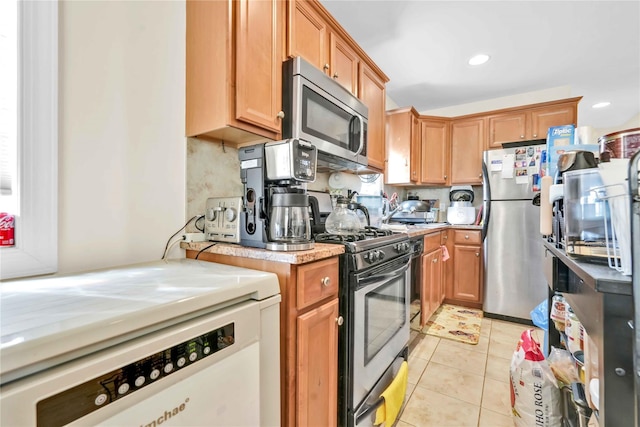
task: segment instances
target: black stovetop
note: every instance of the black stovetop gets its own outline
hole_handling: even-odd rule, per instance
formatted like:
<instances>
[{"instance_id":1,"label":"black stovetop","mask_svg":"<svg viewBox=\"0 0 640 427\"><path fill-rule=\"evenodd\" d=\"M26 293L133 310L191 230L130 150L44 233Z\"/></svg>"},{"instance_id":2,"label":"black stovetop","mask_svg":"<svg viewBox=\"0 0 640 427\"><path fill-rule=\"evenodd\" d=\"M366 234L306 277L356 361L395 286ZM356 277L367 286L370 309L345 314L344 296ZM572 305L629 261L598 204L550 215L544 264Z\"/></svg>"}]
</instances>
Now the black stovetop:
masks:
<instances>
[{"instance_id":1,"label":"black stovetop","mask_svg":"<svg viewBox=\"0 0 640 427\"><path fill-rule=\"evenodd\" d=\"M344 235L328 233L319 233L314 236L315 242L322 243L344 244L347 252L353 253L378 248L386 245L408 240L408 235L405 233L400 233L385 229L381 229L374 227L365 227L361 232L353 234Z\"/></svg>"}]
</instances>

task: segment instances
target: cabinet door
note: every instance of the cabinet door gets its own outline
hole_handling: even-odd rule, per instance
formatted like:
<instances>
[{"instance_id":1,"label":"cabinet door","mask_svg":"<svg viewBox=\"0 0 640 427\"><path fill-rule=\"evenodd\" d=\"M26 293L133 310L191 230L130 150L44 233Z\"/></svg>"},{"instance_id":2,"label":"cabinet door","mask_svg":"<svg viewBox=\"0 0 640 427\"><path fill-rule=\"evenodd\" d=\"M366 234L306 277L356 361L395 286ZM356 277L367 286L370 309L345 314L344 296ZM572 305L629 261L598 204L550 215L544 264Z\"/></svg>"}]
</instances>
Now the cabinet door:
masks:
<instances>
[{"instance_id":1,"label":"cabinet door","mask_svg":"<svg viewBox=\"0 0 640 427\"><path fill-rule=\"evenodd\" d=\"M424 184L439 184L443 185L447 184L449 164L449 143L449 127L448 122L444 121L426 120L421 120L421 173L420 182Z\"/></svg>"},{"instance_id":2,"label":"cabinet door","mask_svg":"<svg viewBox=\"0 0 640 427\"><path fill-rule=\"evenodd\" d=\"M410 182L410 168L411 152L412 132L414 115L411 110L402 110L402 111L387 113L386 118L386 156L387 160L385 178L387 184L405 184Z\"/></svg>"},{"instance_id":3,"label":"cabinet door","mask_svg":"<svg viewBox=\"0 0 640 427\"><path fill-rule=\"evenodd\" d=\"M329 68L328 59L328 31L327 24L315 10L305 1L295 0L288 2L289 8L289 25L287 49L287 54L289 57L300 56L318 68L327 72Z\"/></svg>"},{"instance_id":4,"label":"cabinet door","mask_svg":"<svg viewBox=\"0 0 640 427\"><path fill-rule=\"evenodd\" d=\"M361 61L359 67L358 92L360 100L368 107L367 149L368 167L384 171L385 149L385 104L386 100L385 83L375 74L371 68Z\"/></svg>"},{"instance_id":5,"label":"cabinet door","mask_svg":"<svg viewBox=\"0 0 640 427\"><path fill-rule=\"evenodd\" d=\"M279 1L259 1L241 0L237 2L236 27L236 118L277 132L281 131L281 120L277 115L281 111L282 99L282 48L283 26L281 20L282 7L283 3Z\"/></svg>"},{"instance_id":6,"label":"cabinet door","mask_svg":"<svg viewBox=\"0 0 640 427\"><path fill-rule=\"evenodd\" d=\"M352 48L340 37L334 33L330 33L330 71L329 75L354 95L358 96L358 65L360 61L358 56Z\"/></svg>"},{"instance_id":7,"label":"cabinet door","mask_svg":"<svg viewBox=\"0 0 640 427\"><path fill-rule=\"evenodd\" d=\"M431 276L430 308L433 314L439 308L444 298L443 299L442 264L442 249L437 249L433 254Z\"/></svg>"},{"instance_id":8,"label":"cabinet door","mask_svg":"<svg viewBox=\"0 0 640 427\"><path fill-rule=\"evenodd\" d=\"M477 246L455 245L453 257L454 264L453 269L454 273L453 284L453 293L452 297L455 299L481 303L482 302L481 275L481 263L482 259L481 254L481 248Z\"/></svg>"},{"instance_id":9,"label":"cabinet door","mask_svg":"<svg viewBox=\"0 0 640 427\"><path fill-rule=\"evenodd\" d=\"M410 182L418 182L420 178L421 172L421 167L420 163L421 157L421 141L420 124L418 119L416 116L412 116L411 134L410 157Z\"/></svg>"},{"instance_id":10,"label":"cabinet door","mask_svg":"<svg viewBox=\"0 0 640 427\"><path fill-rule=\"evenodd\" d=\"M433 313L431 309L431 291L432 285L431 285L434 255L434 252L432 252L421 256L422 268L422 284L420 294L421 313L420 314L420 324L422 328L429 319Z\"/></svg>"},{"instance_id":11,"label":"cabinet door","mask_svg":"<svg viewBox=\"0 0 640 427\"><path fill-rule=\"evenodd\" d=\"M338 315L338 299L336 298L319 307L299 316L297 320L297 389L296 393L297 425L302 426L316 425L321 426L337 426L337 355L338 327L337 321Z\"/></svg>"},{"instance_id":12,"label":"cabinet door","mask_svg":"<svg viewBox=\"0 0 640 427\"><path fill-rule=\"evenodd\" d=\"M551 127L572 124L576 127L577 107L577 103L573 103L569 104L552 106L531 110L531 139L546 139L548 128Z\"/></svg>"},{"instance_id":13,"label":"cabinet door","mask_svg":"<svg viewBox=\"0 0 640 427\"><path fill-rule=\"evenodd\" d=\"M495 116L490 116L488 119L488 148L502 148L502 143L525 140L527 138L526 131L526 118L527 114L524 112L519 112L515 113L508 113Z\"/></svg>"},{"instance_id":14,"label":"cabinet door","mask_svg":"<svg viewBox=\"0 0 640 427\"><path fill-rule=\"evenodd\" d=\"M473 119L469 120L455 121L452 124L451 165L451 184L480 184L482 181L482 174L481 170L483 149L484 145L484 119Z\"/></svg>"}]
</instances>

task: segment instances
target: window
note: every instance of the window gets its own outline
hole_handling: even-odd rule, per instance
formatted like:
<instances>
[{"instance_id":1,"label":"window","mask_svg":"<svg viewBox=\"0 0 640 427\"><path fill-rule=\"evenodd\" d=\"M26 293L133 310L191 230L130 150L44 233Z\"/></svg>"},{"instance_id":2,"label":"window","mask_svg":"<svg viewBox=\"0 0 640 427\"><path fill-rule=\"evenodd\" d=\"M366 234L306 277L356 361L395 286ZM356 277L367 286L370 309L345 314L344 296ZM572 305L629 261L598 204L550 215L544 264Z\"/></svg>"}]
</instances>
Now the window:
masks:
<instances>
[{"instance_id":1,"label":"window","mask_svg":"<svg viewBox=\"0 0 640 427\"><path fill-rule=\"evenodd\" d=\"M50 273L57 271L57 197L58 81L58 2L9 1L0 3L0 37L2 61L0 111L1 171L2 191L0 195L0 212L7 211L15 215L15 245L11 247L0 247L0 279L19 277Z\"/></svg>"}]
</instances>

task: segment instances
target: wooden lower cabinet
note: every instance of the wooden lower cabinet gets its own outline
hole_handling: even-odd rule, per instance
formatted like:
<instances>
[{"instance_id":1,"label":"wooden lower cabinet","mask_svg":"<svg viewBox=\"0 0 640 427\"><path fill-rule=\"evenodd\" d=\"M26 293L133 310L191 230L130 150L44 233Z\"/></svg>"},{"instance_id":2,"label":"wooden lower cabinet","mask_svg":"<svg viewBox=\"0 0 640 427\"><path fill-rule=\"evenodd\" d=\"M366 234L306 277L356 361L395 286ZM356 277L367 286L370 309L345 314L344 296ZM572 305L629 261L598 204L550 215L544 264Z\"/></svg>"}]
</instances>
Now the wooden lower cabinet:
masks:
<instances>
[{"instance_id":1,"label":"wooden lower cabinet","mask_svg":"<svg viewBox=\"0 0 640 427\"><path fill-rule=\"evenodd\" d=\"M424 326L429 319L441 305L444 299L444 274L442 256L443 256L442 243L442 233L446 234L446 231L442 231L425 235L424 240L424 253L421 258L422 268L422 284L420 292L421 308L421 316L420 320L421 326Z\"/></svg>"},{"instance_id":2,"label":"wooden lower cabinet","mask_svg":"<svg viewBox=\"0 0 640 427\"><path fill-rule=\"evenodd\" d=\"M297 348L298 357L297 364L297 426L304 426L317 425L322 426L337 426L337 394L335 390L337 386L337 335L336 320L338 316L338 298L335 298L321 306L297 317L297 327L298 331Z\"/></svg>"},{"instance_id":3,"label":"wooden lower cabinet","mask_svg":"<svg viewBox=\"0 0 640 427\"><path fill-rule=\"evenodd\" d=\"M286 263L202 252L197 259L276 273L278 277L281 295L280 315L281 391L281 426L286 427L319 425L332 427L337 425L337 380L338 364L337 355L339 316L338 289L339 269L337 256L305 264L295 265ZM187 258L194 258L199 252L187 249Z\"/></svg>"},{"instance_id":4,"label":"wooden lower cabinet","mask_svg":"<svg viewBox=\"0 0 640 427\"><path fill-rule=\"evenodd\" d=\"M449 229L447 248L451 257L445 265L445 303L481 309L483 301L483 256L481 242L481 230Z\"/></svg>"}]
</instances>

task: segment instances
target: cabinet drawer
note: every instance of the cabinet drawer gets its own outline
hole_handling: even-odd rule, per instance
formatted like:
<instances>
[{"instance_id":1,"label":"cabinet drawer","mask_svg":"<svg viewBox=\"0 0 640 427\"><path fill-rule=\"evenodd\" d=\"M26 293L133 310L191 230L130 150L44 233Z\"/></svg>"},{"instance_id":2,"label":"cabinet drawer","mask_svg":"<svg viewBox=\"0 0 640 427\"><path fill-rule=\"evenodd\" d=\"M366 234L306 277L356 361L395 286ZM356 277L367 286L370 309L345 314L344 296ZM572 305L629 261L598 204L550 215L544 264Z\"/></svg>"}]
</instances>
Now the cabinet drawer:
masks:
<instances>
[{"instance_id":1,"label":"cabinet drawer","mask_svg":"<svg viewBox=\"0 0 640 427\"><path fill-rule=\"evenodd\" d=\"M300 310L324 299L328 297L337 295L338 291L339 274L338 259L334 258L299 266L297 270L297 308Z\"/></svg>"},{"instance_id":2,"label":"cabinet drawer","mask_svg":"<svg viewBox=\"0 0 640 427\"><path fill-rule=\"evenodd\" d=\"M441 232L436 233L428 234L424 236L424 249L422 253L427 254L441 247Z\"/></svg>"},{"instance_id":3,"label":"cabinet drawer","mask_svg":"<svg viewBox=\"0 0 640 427\"><path fill-rule=\"evenodd\" d=\"M481 232L478 230L454 230L453 233L454 244L468 244L477 245L481 244Z\"/></svg>"}]
</instances>

